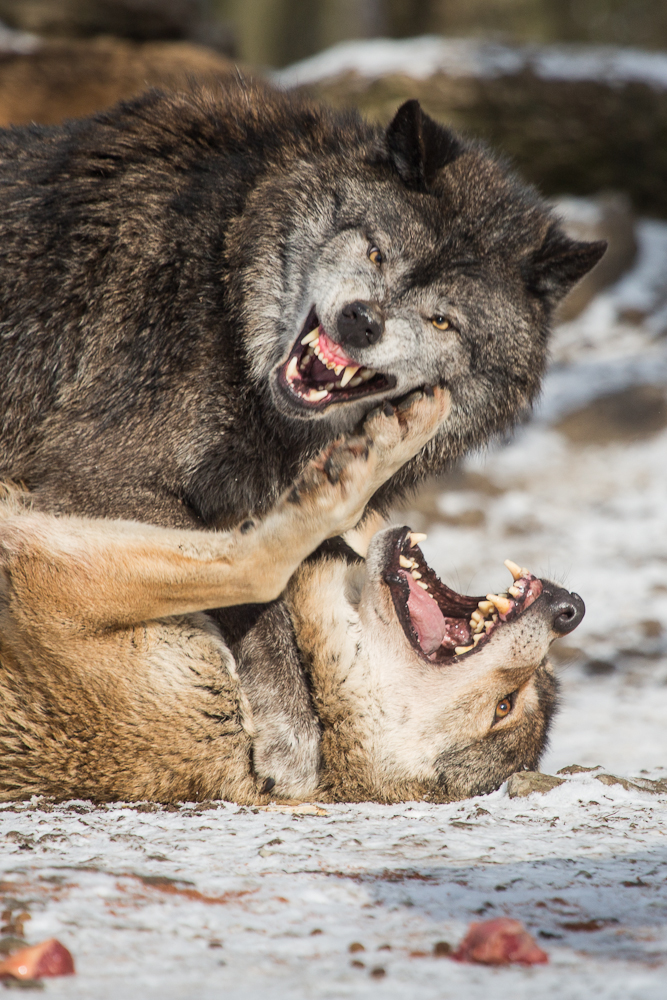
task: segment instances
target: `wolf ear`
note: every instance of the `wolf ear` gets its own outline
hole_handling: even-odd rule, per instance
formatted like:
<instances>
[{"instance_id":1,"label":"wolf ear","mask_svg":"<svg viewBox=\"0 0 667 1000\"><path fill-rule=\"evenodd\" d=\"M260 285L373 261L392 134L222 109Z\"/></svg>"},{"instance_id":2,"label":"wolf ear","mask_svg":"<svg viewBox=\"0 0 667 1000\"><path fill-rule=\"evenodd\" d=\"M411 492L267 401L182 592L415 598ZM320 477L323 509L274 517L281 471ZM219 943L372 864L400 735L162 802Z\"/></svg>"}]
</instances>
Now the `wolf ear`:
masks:
<instances>
[{"instance_id":1,"label":"wolf ear","mask_svg":"<svg viewBox=\"0 0 667 1000\"><path fill-rule=\"evenodd\" d=\"M541 247L530 256L522 265L522 273L528 289L535 294L549 300L555 305L570 289L577 282L597 264L607 249L607 241L581 242L572 240L561 231L557 223L552 223Z\"/></svg>"},{"instance_id":2,"label":"wolf ear","mask_svg":"<svg viewBox=\"0 0 667 1000\"><path fill-rule=\"evenodd\" d=\"M390 160L401 178L408 187L418 190L425 191L434 179L438 170L458 157L463 151L462 145L455 135L423 112L418 101L414 99L406 102L399 108L385 133L385 143Z\"/></svg>"}]
</instances>

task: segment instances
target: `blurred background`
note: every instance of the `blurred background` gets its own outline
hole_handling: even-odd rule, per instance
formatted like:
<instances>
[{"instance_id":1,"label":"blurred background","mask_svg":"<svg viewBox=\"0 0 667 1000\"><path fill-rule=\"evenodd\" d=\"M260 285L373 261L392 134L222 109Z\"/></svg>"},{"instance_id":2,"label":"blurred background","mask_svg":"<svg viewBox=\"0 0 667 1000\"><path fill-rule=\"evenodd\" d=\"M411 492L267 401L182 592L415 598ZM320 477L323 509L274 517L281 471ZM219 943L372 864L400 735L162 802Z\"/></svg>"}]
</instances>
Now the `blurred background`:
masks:
<instances>
[{"instance_id":1,"label":"blurred background","mask_svg":"<svg viewBox=\"0 0 667 1000\"><path fill-rule=\"evenodd\" d=\"M0 19L12 27L51 36L84 37L106 32L135 40L164 39L197 39L220 48L241 60L260 66L282 67L344 40L379 37L403 38L426 34L493 37L513 42L596 42L658 49L667 47L667 6L663 0L1 0Z\"/></svg>"},{"instance_id":2,"label":"blurred background","mask_svg":"<svg viewBox=\"0 0 667 1000\"><path fill-rule=\"evenodd\" d=\"M425 552L448 584L478 594L508 586L501 560L509 557L582 593L589 610L582 626L556 649L564 683L563 705L545 767L600 763L626 773L667 764L667 376L667 1L657 0L0 0L0 125L53 122L102 109L151 85L185 88L193 78L213 85L240 69L386 123L403 100L417 96L430 115L489 142L550 198L573 237L609 239L609 253L561 306L552 343L552 362L539 406L509 442L497 442L424 490L394 519L430 533Z\"/></svg>"}]
</instances>

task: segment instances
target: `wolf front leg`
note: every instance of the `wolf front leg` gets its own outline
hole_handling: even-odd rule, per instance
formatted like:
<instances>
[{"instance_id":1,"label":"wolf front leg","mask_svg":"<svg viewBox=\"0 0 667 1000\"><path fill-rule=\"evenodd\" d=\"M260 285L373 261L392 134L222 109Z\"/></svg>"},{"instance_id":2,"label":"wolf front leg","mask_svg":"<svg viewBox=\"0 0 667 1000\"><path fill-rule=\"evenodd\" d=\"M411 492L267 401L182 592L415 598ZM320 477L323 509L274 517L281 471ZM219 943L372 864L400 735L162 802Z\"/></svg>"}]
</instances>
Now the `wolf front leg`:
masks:
<instances>
[{"instance_id":1,"label":"wolf front leg","mask_svg":"<svg viewBox=\"0 0 667 1000\"><path fill-rule=\"evenodd\" d=\"M279 596L298 564L357 509L359 495L366 495L377 464L372 443L366 436L336 442L307 466L302 475L266 516L248 519L235 529L219 533L168 529L132 522L60 517L0 504L0 617L0 629L19 624L66 639L67 634L113 629L169 616L233 605L267 602Z\"/></svg>"}]
</instances>

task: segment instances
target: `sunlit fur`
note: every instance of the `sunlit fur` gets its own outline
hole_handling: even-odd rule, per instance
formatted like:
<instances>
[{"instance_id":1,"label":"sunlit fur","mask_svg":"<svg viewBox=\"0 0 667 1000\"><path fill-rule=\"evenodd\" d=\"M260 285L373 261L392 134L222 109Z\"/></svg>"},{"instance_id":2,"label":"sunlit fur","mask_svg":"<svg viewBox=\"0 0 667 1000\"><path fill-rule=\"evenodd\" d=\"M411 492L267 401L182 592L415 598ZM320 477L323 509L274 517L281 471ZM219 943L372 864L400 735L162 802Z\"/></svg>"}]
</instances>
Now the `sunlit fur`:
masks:
<instances>
[{"instance_id":1,"label":"sunlit fur","mask_svg":"<svg viewBox=\"0 0 667 1000\"><path fill-rule=\"evenodd\" d=\"M371 544L368 563L324 554L301 564L280 601L230 608L226 637L201 610L233 593L233 568L238 564L247 574L267 550L278 554L294 546L304 523L300 504L286 498L275 519L258 525L258 544L247 543L248 562L228 557L244 545L242 531L215 534L159 528L128 522L94 521L37 513L20 496L1 503L0 650L0 798L4 800L42 794L64 799L180 801L223 797L245 803L267 802L267 794L330 801L427 799L445 801L491 790L513 771L537 766L555 704L555 680L545 657L554 635L551 613L541 597L513 623L500 627L476 653L447 667L428 663L412 647L398 621L382 571L394 533L380 533ZM315 730L294 727L288 701L267 702L261 680L266 672L293 670L286 697L294 697L300 683L314 708ZM309 747L314 735L320 748L315 769L302 768L297 750L300 739ZM514 707L505 719L493 722L498 699L515 693ZM305 515L322 492L319 486L305 503Z\"/></svg>"}]
</instances>

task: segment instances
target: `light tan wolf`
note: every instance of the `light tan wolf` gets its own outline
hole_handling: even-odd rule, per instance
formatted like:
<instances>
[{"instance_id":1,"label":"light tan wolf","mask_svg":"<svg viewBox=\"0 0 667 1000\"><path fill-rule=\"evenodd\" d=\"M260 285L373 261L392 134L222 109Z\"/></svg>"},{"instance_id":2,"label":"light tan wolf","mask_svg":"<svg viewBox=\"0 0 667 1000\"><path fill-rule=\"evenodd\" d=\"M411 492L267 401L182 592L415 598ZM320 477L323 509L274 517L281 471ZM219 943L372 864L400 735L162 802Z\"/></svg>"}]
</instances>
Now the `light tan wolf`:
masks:
<instances>
[{"instance_id":1,"label":"light tan wolf","mask_svg":"<svg viewBox=\"0 0 667 1000\"><path fill-rule=\"evenodd\" d=\"M371 494L427 441L449 410L448 392L436 389L433 394L417 394L401 409L377 410L367 419L362 436L340 439L311 464L271 512L224 532L175 530L129 522L60 517L31 510L28 495L8 488L0 506L0 799L42 794L63 798L176 801L221 798L256 804L273 795L330 800L450 799L490 790L512 772L538 763L555 703L555 680L545 657L552 639L576 626L584 611L581 600L516 568L511 594L486 601L453 594L426 565L411 532L398 527L377 534L364 561L338 540L307 558L319 542L356 524ZM283 676L285 699L309 690L318 723L318 767L299 766L298 739L311 751L313 733L295 733L288 704L266 704L265 671ZM229 606L230 626L226 636L202 610ZM288 742L281 771L280 740Z\"/></svg>"}]
</instances>

